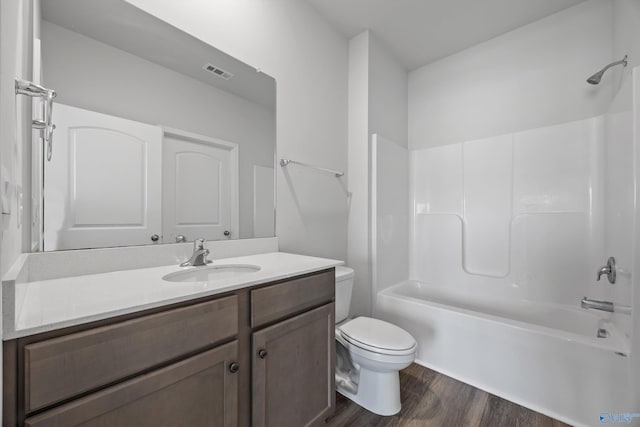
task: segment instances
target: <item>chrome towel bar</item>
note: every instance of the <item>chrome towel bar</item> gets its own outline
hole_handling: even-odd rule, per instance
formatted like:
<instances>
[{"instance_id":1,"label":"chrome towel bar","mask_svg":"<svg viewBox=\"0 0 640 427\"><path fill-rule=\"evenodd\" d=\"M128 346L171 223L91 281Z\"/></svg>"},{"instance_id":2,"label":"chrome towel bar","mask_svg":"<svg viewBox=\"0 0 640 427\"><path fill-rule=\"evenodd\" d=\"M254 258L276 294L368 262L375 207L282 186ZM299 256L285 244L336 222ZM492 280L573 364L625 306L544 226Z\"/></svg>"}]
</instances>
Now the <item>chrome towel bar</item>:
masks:
<instances>
[{"instance_id":1,"label":"chrome towel bar","mask_svg":"<svg viewBox=\"0 0 640 427\"><path fill-rule=\"evenodd\" d=\"M316 166L293 160L287 159L280 159L280 167L285 167L290 164L296 164L301 166L310 168L324 172L327 172L333 174L337 177L342 177L344 174L344 172L334 170L326 168Z\"/></svg>"}]
</instances>

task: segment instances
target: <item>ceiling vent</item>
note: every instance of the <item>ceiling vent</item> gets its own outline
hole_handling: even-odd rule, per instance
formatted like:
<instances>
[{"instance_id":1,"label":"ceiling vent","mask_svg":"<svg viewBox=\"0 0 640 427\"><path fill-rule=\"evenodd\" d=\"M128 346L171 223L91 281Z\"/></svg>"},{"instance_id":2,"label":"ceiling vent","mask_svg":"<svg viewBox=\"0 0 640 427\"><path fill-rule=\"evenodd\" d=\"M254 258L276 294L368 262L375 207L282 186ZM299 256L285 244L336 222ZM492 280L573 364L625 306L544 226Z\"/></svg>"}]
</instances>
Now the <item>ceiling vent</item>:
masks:
<instances>
[{"instance_id":1,"label":"ceiling vent","mask_svg":"<svg viewBox=\"0 0 640 427\"><path fill-rule=\"evenodd\" d=\"M226 80L228 80L234 77L234 74L231 73L225 70L215 66L211 64L204 64L203 69L213 74Z\"/></svg>"}]
</instances>

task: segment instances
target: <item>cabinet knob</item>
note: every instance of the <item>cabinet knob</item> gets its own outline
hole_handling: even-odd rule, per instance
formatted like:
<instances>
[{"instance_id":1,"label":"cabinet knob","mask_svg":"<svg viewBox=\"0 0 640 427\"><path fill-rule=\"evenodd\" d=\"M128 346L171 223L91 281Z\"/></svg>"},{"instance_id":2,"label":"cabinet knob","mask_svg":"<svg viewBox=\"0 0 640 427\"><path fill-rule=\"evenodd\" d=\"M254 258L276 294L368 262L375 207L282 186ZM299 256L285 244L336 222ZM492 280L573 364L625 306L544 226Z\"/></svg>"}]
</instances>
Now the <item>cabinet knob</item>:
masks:
<instances>
[{"instance_id":1,"label":"cabinet knob","mask_svg":"<svg viewBox=\"0 0 640 427\"><path fill-rule=\"evenodd\" d=\"M267 351L264 349L260 349L257 354L262 359L266 358L267 354Z\"/></svg>"},{"instance_id":2,"label":"cabinet knob","mask_svg":"<svg viewBox=\"0 0 640 427\"><path fill-rule=\"evenodd\" d=\"M229 366L229 370L231 373L235 373L239 371L239 364L236 362L232 362Z\"/></svg>"},{"instance_id":3,"label":"cabinet knob","mask_svg":"<svg viewBox=\"0 0 640 427\"><path fill-rule=\"evenodd\" d=\"M151 240L154 242L155 242L159 241L159 237L160 238L158 234L154 234L151 236Z\"/></svg>"}]
</instances>

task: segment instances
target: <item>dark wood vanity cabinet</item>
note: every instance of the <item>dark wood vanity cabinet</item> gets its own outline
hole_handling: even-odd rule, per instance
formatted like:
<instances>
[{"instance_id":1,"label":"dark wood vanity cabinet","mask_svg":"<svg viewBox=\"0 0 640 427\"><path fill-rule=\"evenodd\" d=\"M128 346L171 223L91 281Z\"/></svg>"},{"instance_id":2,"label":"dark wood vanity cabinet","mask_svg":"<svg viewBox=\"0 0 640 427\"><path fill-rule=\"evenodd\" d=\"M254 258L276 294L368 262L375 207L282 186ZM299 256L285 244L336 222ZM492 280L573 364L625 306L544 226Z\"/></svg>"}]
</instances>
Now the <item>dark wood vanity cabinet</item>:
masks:
<instances>
[{"instance_id":1,"label":"dark wood vanity cabinet","mask_svg":"<svg viewBox=\"0 0 640 427\"><path fill-rule=\"evenodd\" d=\"M216 299L82 331L24 345L24 380L25 412L30 413L59 402L152 368L180 358L197 351L234 338L238 333L238 299L236 295Z\"/></svg>"},{"instance_id":2,"label":"dark wood vanity cabinet","mask_svg":"<svg viewBox=\"0 0 640 427\"><path fill-rule=\"evenodd\" d=\"M273 426L305 426L320 425L332 413L335 399L334 384L334 333L335 321L334 304L331 303L253 333L253 383L252 418L254 427Z\"/></svg>"},{"instance_id":3,"label":"dark wood vanity cabinet","mask_svg":"<svg viewBox=\"0 0 640 427\"><path fill-rule=\"evenodd\" d=\"M237 359L237 342L233 341L171 365L134 378L114 386L44 412L26 419L24 425L30 427L69 426L81 425L88 427L121 426L135 425L141 427L174 426L219 426L232 427L238 425L238 375L229 369Z\"/></svg>"},{"instance_id":4,"label":"dark wood vanity cabinet","mask_svg":"<svg viewBox=\"0 0 640 427\"><path fill-rule=\"evenodd\" d=\"M3 426L55 427L82 426L308 426L323 424L334 408L334 269L319 272L219 295L4 342L3 358Z\"/></svg>"}]
</instances>

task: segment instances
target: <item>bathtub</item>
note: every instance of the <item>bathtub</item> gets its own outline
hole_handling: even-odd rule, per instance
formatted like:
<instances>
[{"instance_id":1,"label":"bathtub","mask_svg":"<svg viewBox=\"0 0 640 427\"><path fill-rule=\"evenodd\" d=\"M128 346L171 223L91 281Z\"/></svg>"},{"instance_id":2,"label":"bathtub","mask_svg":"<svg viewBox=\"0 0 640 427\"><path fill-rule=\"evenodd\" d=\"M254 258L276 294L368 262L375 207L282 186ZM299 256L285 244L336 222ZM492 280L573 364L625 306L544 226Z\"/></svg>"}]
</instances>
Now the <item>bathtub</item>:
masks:
<instances>
[{"instance_id":1,"label":"bathtub","mask_svg":"<svg viewBox=\"0 0 640 427\"><path fill-rule=\"evenodd\" d=\"M506 399L573 425L586 426L601 425L599 418L602 414L639 413L640 409L632 406L628 342L609 320L610 314L575 307L528 301L496 300L476 295L453 292L444 287L413 281L405 281L378 293L375 306L375 316L391 322L410 332L419 344L417 363ZM607 338L597 338L598 328L607 330ZM634 418L635 423L640 424L640 418Z\"/></svg>"}]
</instances>

